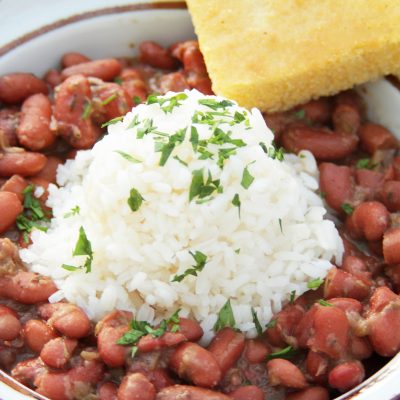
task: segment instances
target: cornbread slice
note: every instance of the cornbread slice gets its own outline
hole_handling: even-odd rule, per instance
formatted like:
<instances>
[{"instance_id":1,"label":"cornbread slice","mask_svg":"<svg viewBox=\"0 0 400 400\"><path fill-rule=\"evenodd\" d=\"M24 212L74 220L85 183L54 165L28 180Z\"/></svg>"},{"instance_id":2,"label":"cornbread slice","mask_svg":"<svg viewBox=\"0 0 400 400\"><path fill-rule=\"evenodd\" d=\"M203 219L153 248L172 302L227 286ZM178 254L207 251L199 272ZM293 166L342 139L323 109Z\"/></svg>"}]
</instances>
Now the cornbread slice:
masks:
<instances>
[{"instance_id":1,"label":"cornbread slice","mask_svg":"<svg viewBox=\"0 0 400 400\"><path fill-rule=\"evenodd\" d=\"M375 79L383 75L400 72L400 0L194 0L186 0L212 82L214 91L218 94L234 99L241 105L247 107L257 107L262 110L275 111L287 109L295 105L323 95L330 95L363 82Z\"/></svg>"}]
</instances>

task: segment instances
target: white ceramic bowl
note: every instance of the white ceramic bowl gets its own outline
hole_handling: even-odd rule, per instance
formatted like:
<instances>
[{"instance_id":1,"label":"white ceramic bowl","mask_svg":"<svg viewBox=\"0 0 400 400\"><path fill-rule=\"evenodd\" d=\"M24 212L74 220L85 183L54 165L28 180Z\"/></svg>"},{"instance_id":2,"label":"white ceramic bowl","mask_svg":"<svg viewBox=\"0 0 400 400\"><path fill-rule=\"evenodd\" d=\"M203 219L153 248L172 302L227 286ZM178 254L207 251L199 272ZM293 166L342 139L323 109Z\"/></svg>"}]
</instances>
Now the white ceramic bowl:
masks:
<instances>
[{"instance_id":1,"label":"white ceramic bowl","mask_svg":"<svg viewBox=\"0 0 400 400\"><path fill-rule=\"evenodd\" d=\"M0 14L2 22L0 40L0 75L10 72L32 72L42 76L49 68L56 67L61 55L69 51L79 51L93 58L136 55L136 47L142 40L154 40L165 46L179 40L189 39L195 37L189 15L183 2L116 0L35 0L0 0ZM386 79L360 87L360 91L369 106L369 119L385 125L400 138L400 92ZM377 373L350 392L337 399L376 400L389 400L400 399L400 354ZM46 399L19 384L0 370L0 400Z\"/></svg>"}]
</instances>

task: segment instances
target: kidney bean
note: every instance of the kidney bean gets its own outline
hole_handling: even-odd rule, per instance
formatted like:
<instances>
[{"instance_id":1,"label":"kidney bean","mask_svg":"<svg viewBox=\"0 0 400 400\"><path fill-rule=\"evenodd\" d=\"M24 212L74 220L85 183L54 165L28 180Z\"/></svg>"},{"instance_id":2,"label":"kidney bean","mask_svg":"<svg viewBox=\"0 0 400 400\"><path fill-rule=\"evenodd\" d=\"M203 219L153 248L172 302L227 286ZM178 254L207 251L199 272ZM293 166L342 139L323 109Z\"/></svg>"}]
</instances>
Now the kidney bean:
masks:
<instances>
[{"instance_id":1,"label":"kidney bean","mask_svg":"<svg viewBox=\"0 0 400 400\"><path fill-rule=\"evenodd\" d=\"M157 393L156 400L175 400L179 399L196 400L231 400L231 398L223 393L217 392L202 388L192 386L182 385L174 385L163 389Z\"/></svg>"},{"instance_id":2,"label":"kidney bean","mask_svg":"<svg viewBox=\"0 0 400 400\"><path fill-rule=\"evenodd\" d=\"M72 304L66 303L54 303L48 305L50 316L48 320L48 324L64 335L70 338L78 339L86 336L90 333L91 327L90 321L84 311L80 308Z\"/></svg>"},{"instance_id":3,"label":"kidney bean","mask_svg":"<svg viewBox=\"0 0 400 400\"><path fill-rule=\"evenodd\" d=\"M363 306L361 302L355 299L351 298L329 298L329 303L339 308L343 311L347 313L351 313L353 312L361 314Z\"/></svg>"},{"instance_id":4,"label":"kidney bean","mask_svg":"<svg viewBox=\"0 0 400 400\"><path fill-rule=\"evenodd\" d=\"M356 169L355 174L357 184L363 188L364 192L364 200L373 200L380 189L382 185L385 178L384 174L376 171L365 169Z\"/></svg>"},{"instance_id":5,"label":"kidney bean","mask_svg":"<svg viewBox=\"0 0 400 400\"><path fill-rule=\"evenodd\" d=\"M95 77L105 81L110 81L114 78L120 73L121 69L121 65L118 60L113 58L103 59L81 63L79 64L73 65L62 70L61 74L61 78L65 80L74 76L75 75L82 75L88 77Z\"/></svg>"},{"instance_id":6,"label":"kidney bean","mask_svg":"<svg viewBox=\"0 0 400 400\"><path fill-rule=\"evenodd\" d=\"M24 199L23 190L28 186L28 182L25 179L18 175L14 175L9 179L1 186L0 191L9 192L15 193L18 197L21 202L22 203Z\"/></svg>"},{"instance_id":7,"label":"kidney bean","mask_svg":"<svg viewBox=\"0 0 400 400\"><path fill-rule=\"evenodd\" d=\"M50 367L59 369L64 368L70 359L78 344L77 340L73 339L59 337L50 340L46 343L44 345L40 353L40 357L46 365Z\"/></svg>"},{"instance_id":8,"label":"kidney bean","mask_svg":"<svg viewBox=\"0 0 400 400\"><path fill-rule=\"evenodd\" d=\"M393 228L385 232L383 240L383 251L384 259L387 264L400 264L400 228Z\"/></svg>"},{"instance_id":9,"label":"kidney bean","mask_svg":"<svg viewBox=\"0 0 400 400\"><path fill-rule=\"evenodd\" d=\"M2 108L0 111L0 141L3 145L10 146L17 146L18 141L17 140L17 136L16 132L19 122L20 115L20 111L16 108L12 107L8 108Z\"/></svg>"},{"instance_id":10,"label":"kidney bean","mask_svg":"<svg viewBox=\"0 0 400 400\"><path fill-rule=\"evenodd\" d=\"M171 332L167 332L160 337L154 337L150 334L141 337L137 345L139 351L143 353L159 350L163 348L172 347L177 345L187 340L187 338L181 333L177 332L173 333Z\"/></svg>"},{"instance_id":11,"label":"kidney bean","mask_svg":"<svg viewBox=\"0 0 400 400\"><path fill-rule=\"evenodd\" d=\"M329 395L328 390L322 387L317 386L315 387L310 387L298 392L292 393L286 396L284 400L329 400Z\"/></svg>"},{"instance_id":12,"label":"kidney bean","mask_svg":"<svg viewBox=\"0 0 400 400\"><path fill-rule=\"evenodd\" d=\"M129 80L124 80L121 84L122 87L129 96L130 98L134 100L133 107L135 104L138 97L142 103L143 102L147 99L149 93L146 85L145 82L140 79L133 79Z\"/></svg>"},{"instance_id":13,"label":"kidney bean","mask_svg":"<svg viewBox=\"0 0 400 400\"><path fill-rule=\"evenodd\" d=\"M355 276L345 271L335 268L331 268L325 280L324 291L324 298L329 299L335 297L349 297L358 300L363 300L369 295L372 282L359 276Z\"/></svg>"},{"instance_id":14,"label":"kidney bean","mask_svg":"<svg viewBox=\"0 0 400 400\"><path fill-rule=\"evenodd\" d=\"M397 293L398 292L400 291L400 265L390 265L392 266L388 266L385 270L385 274L389 277L389 279Z\"/></svg>"},{"instance_id":15,"label":"kidney bean","mask_svg":"<svg viewBox=\"0 0 400 400\"><path fill-rule=\"evenodd\" d=\"M299 107L300 110L304 110L306 120L310 121L317 124L328 124L331 118L332 108L332 102L330 98L325 97L321 97L320 99L312 100L304 104Z\"/></svg>"},{"instance_id":16,"label":"kidney bean","mask_svg":"<svg viewBox=\"0 0 400 400\"><path fill-rule=\"evenodd\" d=\"M360 337L353 335L352 334L350 341L350 352L354 359L361 360L367 359L372 356L373 351L372 347L369 341L366 337Z\"/></svg>"},{"instance_id":17,"label":"kidney bean","mask_svg":"<svg viewBox=\"0 0 400 400\"><path fill-rule=\"evenodd\" d=\"M263 362L270 353L271 352L267 345L259 340L249 339L245 341L244 358L251 364L255 364Z\"/></svg>"},{"instance_id":18,"label":"kidney bean","mask_svg":"<svg viewBox=\"0 0 400 400\"><path fill-rule=\"evenodd\" d=\"M326 383L329 363L329 359L326 355L310 350L307 355L306 362L305 366L308 374L310 375L314 382L322 384Z\"/></svg>"},{"instance_id":19,"label":"kidney bean","mask_svg":"<svg viewBox=\"0 0 400 400\"><path fill-rule=\"evenodd\" d=\"M396 139L389 130L380 125L372 123L367 122L362 125L359 130L359 135L361 143L362 148L370 154L374 154L377 150L394 148L398 148L398 143Z\"/></svg>"},{"instance_id":20,"label":"kidney bean","mask_svg":"<svg viewBox=\"0 0 400 400\"><path fill-rule=\"evenodd\" d=\"M362 364L358 361L348 361L350 362L345 362L336 366L330 371L329 376L329 385L334 388L342 392L349 390L361 383L364 378L365 374L364 368Z\"/></svg>"},{"instance_id":21,"label":"kidney bean","mask_svg":"<svg viewBox=\"0 0 400 400\"><path fill-rule=\"evenodd\" d=\"M16 364L17 354L17 349L4 345L0 345L0 368L1 368L6 371L10 371L15 364Z\"/></svg>"},{"instance_id":22,"label":"kidney bean","mask_svg":"<svg viewBox=\"0 0 400 400\"><path fill-rule=\"evenodd\" d=\"M297 154L301 150L310 150L318 160L337 160L345 157L351 154L356 149L358 142L358 137L355 135L349 134L342 132L334 132L327 129L315 128L305 126L293 125L295 126L290 126L283 132L281 140L283 145L287 150Z\"/></svg>"},{"instance_id":23,"label":"kidney bean","mask_svg":"<svg viewBox=\"0 0 400 400\"><path fill-rule=\"evenodd\" d=\"M57 121L58 131L63 138L73 147L79 149L86 149L92 147L100 135L101 131L99 127L93 124L90 117L85 115L85 110L91 105L91 91L88 79L82 75L73 75L65 80L58 88L56 92L55 98L54 115ZM75 67L79 67L86 64L80 64Z\"/></svg>"},{"instance_id":24,"label":"kidney bean","mask_svg":"<svg viewBox=\"0 0 400 400\"><path fill-rule=\"evenodd\" d=\"M233 400L264 400L265 398L264 393L261 389L256 386L250 385L246 386L244 386L240 387L229 394L229 395L232 399Z\"/></svg>"},{"instance_id":25,"label":"kidney bean","mask_svg":"<svg viewBox=\"0 0 400 400\"><path fill-rule=\"evenodd\" d=\"M25 268L19 256L18 248L10 239L6 238L0 238L0 291L6 293L10 284L10 276L16 274L20 271L25 269ZM0 296L4 294L1 293Z\"/></svg>"},{"instance_id":26,"label":"kidney bean","mask_svg":"<svg viewBox=\"0 0 400 400\"><path fill-rule=\"evenodd\" d=\"M367 268L367 266L364 260L360 258L355 256L349 255L350 256L345 256L342 263L342 268L345 272L346 271L355 276L358 276L363 277L367 279L371 279L372 275L370 271Z\"/></svg>"},{"instance_id":27,"label":"kidney bean","mask_svg":"<svg viewBox=\"0 0 400 400\"><path fill-rule=\"evenodd\" d=\"M154 386L157 392L166 387L171 386L175 384L175 382L171 377L168 370L165 368L156 368L149 373L149 371L146 375L147 377Z\"/></svg>"},{"instance_id":28,"label":"kidney bean","mask_svg":"<svg viewBox=\"0 0 400 400\"><path fill-rule=\"evenodd\" d=\"M352 105L342 103L335 106L332 116L332 121L334 128L335 132L344 132L348 134L355 134L358 130L360 126L361 122L361 117L359 113L358 108Z\"/></svg>"},{"instance_id":29,"label":"kidney bean","mask_svg":"<svg viewBox=\"0 0 400 400\"><path fill-rule=\"evenodd\" d=\"M368 201L360 204L355 208L351 215L347 217L346 225L350 234L357 239L364 238L369 241L375 241L380 240L388 227L390 220L389 212L383 204L377 201Z\"/></svg>"},{"instance_id":30,"label":"kidney bean","mask_svg":"<svg viewBox=\"0 0 400 400\"><path fill-rule=\"evenodd\" d=\"M362 97L354 90L349 90L338 93L335 97L334 99L336 105L345 104L353 107L356 108L359 113L361 117L361 119L365 118L366 106Z\"/></svg>"},{"instance_id":31,"label":"kidney bean","mask_svg":"<svg viewBox=\"0 0 400 400\"><path fill-rule=\"evenodd\" d=\"M369 311L374 313L382 311L389 303L398 299L398 296L391 290L387 286L383 286L375 289L371 296L369 300Z\"/></svg>"},{"instance_id":32,"label":"kidney bean","mask_svg":"<svg viewBox=\"0 0 400 400\"><path fill-rule=\"evenodd\" d=\"M44 166L46 162L46 156L40 153L23 151L19 152L13 152L0 154L0 177L4 177L8 178L15 174L21 175L23 177L36 175Z\"/></svg>"},{"instance_id":33,"label":"kidney bean","mask_svg":"<svg viewBox=\"0 0 400 400\"><path fill-rule=\"evenodd\" d=\"M173 371L177 373L180 378L188 380L198 386L210 388L216 386L220 380L222 375L220 367L216 359L213 354L195 343L187 342L178 346L170 358L169 366Z\"/></svg>"},{"instance_id":34,"label":"kidney bean","mask_svg":"<svg viewBox=\"0 0 400 400\"><path fill-rule=\"evenodd\" d=\"M114 310L106 315L105 317L96 324L95 331L95 335L98 335L103 328L108 327L117 327L122 325L124 326L128 326L133 317L133 315L131 312L119 310Z\"/></svg>"},{"instance_id":35,"label":"kidney bean","mask_svg":"<svg viewBox=\"0 0 400 400\"><path fill-rule=\"evenodd\" d=\"M175 59L168 53L168 51L158 44L154 42L150 41L145 41L140 44L139 49L139 59L141 62L152 66L152 67L164 69L172 69L175 67L176 63Z\"/></svg>"},{"instance_id":36,"label":"kidney bean","mask_svg":"<svg viewBox=\"0 0 400 400\"><path fill-rule=\"evenodd\" d=\"M63 160L57 156L53 156L49 155L47 159L46 163L43 168L39 173L34 176L35 179L41 179L51 183L56 183L56 180L57 170L60 165L63 164Z\"/></svg>"},{"instance_id":37,"label":"kidney bean","mask_svg":"<svg viewBox=\"0 0 400 400\"><path fill-rule=\"evenodd\" d=\"M179 320L179 332L183 334L187 339L188 341L195 342L197 341L203 336L204 332L200 325L196 320L182 317L180 317Z\"/></svg>"},{"instance_id":38,"label":"kidney bean","mask_svg":"<svg viewBox=\"0 0 400 400\"><path fill-rule=\"evenodd\" d=\"M4 191L0 191L0 233L7 231L15 222L18 215L22 212L23 208L21 202L21 201L15 193Z\"/></svg>"},{"instance_id":39,"label":"kidney bean","mask_svg":"<svg viewBox=\"0 0 400 400\"><path fill-rule=\"evenodd\" d=\"M212 89L212 83L208 75L202 75L195 73L188 73L187 76L187 82L190 87L190 88L195 89L206 95L213 95L214 93Z\"/></svg>"},{"instance_id":40,"label":"kidney bean","mask_svg":"<svg viewBox=\"0 0 400 400\"><path fill-rule=\"evenodd\" d=\"M182 72L178 71L179 72L174 72L167 74L165 74L160 77L159 84L161 93L166 93L169 91L177 92L181 92L187 89L190 89L190 87L185 76Z\"/></svg>"},{"instance_id":41,"label":"kidney bean","mask_svg":"<svg viewBox=\"0 0 400 400\"><path fill-rule=\"evenodd\" d=\"M114 383L110 382L104 382L98 389L97 394L98 400L117 400L117 392L118 388L117 387Z\"/></svg>"},{"instance_id":42,"label":"kidney bean","mask_svg":"<svg viewBox=\"0 0 400 400\"><path fill-rule=\"evenodd\" d=\"M105 364L112 368L121 367L125 364L125 360L129 350L126 346L119 345L117 342L129 329L128 325L122 326L124 325L116 327L103 327L98 334L97 344L100 355Z\"/></svg>"},{"instance_id":43,"label":"kidney bean","mask_svg":"<svg viewBox=\"0 0 400 400\"><path fill-rule=\"evenodd\" d=\"M323 194L325 194L325 199L329 206L335 210L341 213L343 212L341 205L351 200L353 196L353 182L351 169L347 166L339 166L332 163L322 163L319 165L320 177L320 189Z\"/></svg>"},{"instance_id":44,"label":"kidney bean","mask_svg":"<svg viewBox=\"0 0 400 400\"><path fill-rule=\"evenodd\" d=\"M334 359L339 359L346 353L349 341L349 332L350 328L345 312L336 307L322 306L318 306L314 316L314 333L308 342L308 346L314 351L321 352Z\"/></svg>"},{"instance_id":45,"label":"kidney bean","mask_svg":"<svg viewBox=\"0 0 400 400\"><path fill-rule=\"evenodd\" d=\"M25 324L23 328L23 335L25 344L35 353L40 353L44 345L51 340L56 338L58 336L53 329L41 320L33 319L29 319Z\"/></svg>"},{"instance_id":46,"label":"kidney bean","mask_svg":"<svg viewBox=\"0 0 400 400\"><path fill-rule=\"evenodd\" d=\"M49 98L42 93L38 93L27 98L22 105L20 123L17 130L17 134L19 142L21 145L30 150L39 151L49 147L55 142L55 134L51 131L50 126L52 112L51 105Z\"/></svg>"},{"instance_id":47,"label":"kidney bean","mask_svg":"<svg viewBox=\"0 0 400 400\"><path fill-rule=\"evenodd\" d=\"M67 68L74 65L85 63L91 61L91 59L84 55L80 53L76 52L69 52L71 53L66 53L62 56L61 60L61 64L63 68Z\"/></svg>"},{"instance_id":48,"label":"kidney bean","mask_svg":"<svg viewBox=\"0 0 400 400\"><path fill-rule=\"evenodd\" d=\"M36 304L47 300L50 295L54 293L57 289L53 281L49 277L43 276L30 272L20 271L14 276L8 279L6 286L2 295L18 302L25 304Z\"/></svg>"},{"instance_id":49,"label":"kidney bean","mask_svg":"<svg viewBox=\"0 0 400 400\"><path fill-rule=\"evenodd\" d=\"M269 382L270 386L275 386L279 385L291 388L302 389L308 386L308 384L303 374L299 368L288 360L276 358L278 359L269 360L266 364Z\"/></svg>"},{"instance_id":50,"label":"kidney bean","mask_svg":"<svg viewBox=\"0 0 400 400\"><path fill-rule=\"evenodd\" d=\"M114 118L125 114L132 109L133 105L132 99L123 87L115 83L104 83L92 87L93 101L96 115L98 114L97 120L104 122Z\"/></svg>"},{"instance_id":51,"label":"kidney bean","mask_svg":"<svg viewBox=\"0 0 400 400\"><path fill-rule=\"evenodd\" d=\"M21 324L15 311L8 307L0 304L0 340L11 341L17 338L20 334L21 328Z\"/></svg>"},{"instance_id":52,"label":"kidney bean","mask_svg":"<svg viewBox=\"0 0 400 400\"><path fill-rule=\"evenodd\" d=\"M47 84L53 88L54 88L60 84L61 84L62 80L61 77L61 73L56 69L51 69L47 71L43 78L43 79Z\"/></svg>"},{"instance_id":53,"label":"kidney bean","mask_svg":"<svg viewBox=\"0 0 400 400\"><path fill-rule=\"evenodd\" d=\"M400 181L386 181L383 185L380 194L380 198L384 204L390 212L395 212L400 211Z\"/></svg>"},{"instance_id":54,"label":"kidney bean","mask_svg":"<svg viewBox=\"0 0 400 400\"><path fill-rule=\"evenodd\" d=\"M307 348L307 344L310 338L314 331L313 325L314 323L315 314L317 310L317 305L313 305L304 315L297 325L295 330L295 334L297 341L298 346L301 348Z\"/></svg>"},{"instance_id":55,"label":"kidney bean","mask_svg":"<svg viewBox=\"0 0 400 400\"><path fill-rule=\"evenodd\" d=\"M119 400L154 400L156 397L156 391L154 387L151 383L143 374L139 373L130 373L124 377L118 389L117 398Z\"/></svg>"},{"instance_id":56,"label":"kidney bean","mask_svg":"<svg viewBox=\"0 0 400 400\"><path fill-rule=\"evenodd\" d=\"M40 93L47 94L48 90L46 85L43 81L32 74L26 73L11 73L0 77L0 101L9 104L17 104L33 94Z\"/></svg>"},{"instance_id":57,"label":"kidney bean","mask_svg":"<svg viewBox=\"0 0 400 400\"><path fill-rule=\"evenodd\" d=\"M185 71L192 71L200 74L207 73L207 72L203 57L200 51L198 41L185 41L183 42L179 42L175 44L170 47L170 51L172 55L183 63Z\"/></svg>"},{"instance_id":58,"label":"kidney bean","mask_svg":"<svg viewBox=\"0 0 400 400\"><path fill-rule=\"evenodd\" d=\"M84 383L92 385L95 385L104 379L104 365L100 360L96 359L90 360L86 360L81 357L77 358L74 358L70 361L73 366L68 372L68 377L70 381L74 384L80 385L80 383Z\"/></svg>"},{"instance_id":59,"label":"kidney bean","mask_svg":"<svg viewBox=\"0 0 400 400\"><path fill-rule=\"evenodd\" d=\"M232 329L233 328L226 327L221 330L216 334L208 347L208 351L212 353L219 364L221 371L223 377L229 369L234 366L237 361L241 355L244 349L245 345L245 338L243 334Z\"/></svg>"},{"instance_id":60,"label":"kidney bean","mask_svg":"<svg viewBox=\"0 0 400 400\"><path fill-rule=\"evenodd\" d=\"M36 388L36 392L51 399L64 400L71 400L72 395L71 390L70 383L67 372L57 372L47 371L37 377L35 381Z\"/></svg>"},{"instance_id":61,"label":"kidney bean","mask_svg":"<svg viewBox=\"0 0 400 400\"><path fill-rule=\"evenodd\" d=\"M40 358L30 358L25 360L18 362L11 371L11 376L19 382L28 386L33 386L33 382L35 381L37 377L46 372L47 368L45 366L43 362Z\"/></svg>"}]
</instances>

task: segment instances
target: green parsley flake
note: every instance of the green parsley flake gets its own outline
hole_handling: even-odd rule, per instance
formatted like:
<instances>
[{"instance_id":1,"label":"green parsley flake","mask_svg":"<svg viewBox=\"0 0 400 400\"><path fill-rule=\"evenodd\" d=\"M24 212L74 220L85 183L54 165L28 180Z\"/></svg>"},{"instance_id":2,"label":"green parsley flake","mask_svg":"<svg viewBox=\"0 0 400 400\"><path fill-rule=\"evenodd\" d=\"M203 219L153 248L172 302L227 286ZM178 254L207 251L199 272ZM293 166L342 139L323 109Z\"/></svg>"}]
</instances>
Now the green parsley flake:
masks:
<instances>
[{"instance_id":1,"label":"green parsley flake","mask_svg":"<svg viewBox=\"0 0 400 400\"><path fill-rule=\"evenodd\" d=\"M68 212L64 214L64 218L68 218L79 214L80 212L80 207L77 205L75 206Z\"/></svg>"},{"instance_id":2,"label":"green parsley flake","mask_svg":"<svg viewBox=\"0 0 400 400\"><path fill-rule=\"evenodd\" d=\"M259 320L258 317L257 313L253 307L251 307L251 311L253 320L253 322L255 325L257 332L258 336L261 336L263 331Z\"/></svg>"},{"instance_id":3,"label":"green parsley flake","mask_svg":"<svg viewBox=\"0 0 400 400\"><path fill-rule=\"evenodd\" d=\"M242 177L241 184L243 188L247 189L250 187L254 180L254 178L249 171L248 166L246 166L243 171Z\"/></svg>"},{"instance_id":4,"label":"green parsley flake","mask_svg":"<svg viewBox=\"0 0 400 400\"><path fill-rule=\"evenodd\" d=\"M274 319L272 320L268 323L266 324L266 328L269 329L275 327L277 323L277 321L278 320Z\"/></svg>"},{"instance_id":5,"label":"green parsley flake","mask_svg":"<svg viewBox=\"0 0 400 400\"><path fill-rule=\"evenodd\" d=\"M369 158L365 158L363 159L359 159L356 163L356 168L359 169L373 169L374 167L375 166L371 163L371 159Z\"/></svg>"},{"instance_id":6,"label":"green parsley flake","mask_svg":"<svg viewBox=\"0 0 400 400\"><path fill-rule=\"evenodd\" d=\"M233 198L232 200L232 204L237 207L238 207L239 218L240 218L241 208L241 203L240 198L238 193L236 193Z\"/></svg>"},{"instance_id":7,"label":"green parsley flake","mask_svg":"<svg viewBox=\"0 0 400 400\"><path fill-rule=\"evenodd\" d=\"M116 117L102 124L101 127L102 128L106 127L110 125L115 124L123 120L124 116L118 116L120 117Z\"/></svg>"},{"instance_id":8,"label":"green parsley flake","mask_svg":"<svg viewBox=\"0 0 400 400\"><path fill-rule=\"evenodd\" d=\"M280 218L279 217L278 221L281 233L283 234L283 232L282 219Z\"/></svg>"},{"instance_id":9,"label":"green parsley flake","mask_svg":"<svg viewBox=\"0 0 400 400\"><path fill-rule=\"evenodd\" d=\"M171 97L165 98L164 96L164 98L155 94L152 94L148 96L147 100L147 104L159 104L161 109L166 113L172 113L173 109L176 107L180 106L182 103L179 101L187 99L188 96L184 93L180 93L176 95Z\"/></svg>"},{"instance_id":10,"label":"green parsley flake","mask_svg":"<svg viewBox=\"0 0 400 400\"><path fill-rule=\"evenodd\" d=\"M176 146L177 145L183 142L185 138L187 128L184 128L179 130L168 138L168 142L164 143L163 142L159 142L157 147L157 151L161 152L161 155L159 163L160 166L164 166L170 156L172 152Z\"/></svg>"},{"instance_id":11,"label":"green parsley flake","mask_svg":"<svg viewBox=\"0 0 400 400\"><path fill-rule=\"evenodd\" d=\"M209 170L208 173L208 177L204 182L204 169L199 169L201 170L196 170L192 171L192 181L189 190L189 202L191 202L194 198L198 197L199 200L204 199L212 195L216 191L218 194L220 191L220 179L214 180L213 179Z\"/></svg>"},{"instance_id":12,"label":"green parsley flake","mask_svg":"<svg viewBox=\"0 0 400 400\"><path fill-rule=\"evenodd\" d=\"M231 304L229 299L224 305L221 309L218 314L218 318L213 328L215 332L217 332L222 329L226 327L236 328L235 327L236 323L233 312Z\"/></svg>"},{"instance_id":13,"label":"green parsley flake","mask_svg":"<svg viewBox=\"0 0 400 400\"><path fill-rule=\"evenodd\" d=\"M353 213L354 209L351 205L347 203L343 203L341 206L342 210L348 215L351 215Z\"/></svg>"},{"instance_id":14,"label":"green parsley flake","mask_svg":"<svg viewBox=\"0 0 400 400\"><path fill-rule=\"evenodd\" d=\"M127 201L128 204L130 208L133 212L136 212L140 207L141 206L144 199L138 191L137 189L133 188L130 191L130 195Z\"/></svg>"},{"instance_id":15,"label":"green parsley flake","mask_svg":"<svg viewBox=\"0 0 400 400\"><path fill-rule=\"evenodd\" d=\"M334 306L334 305L323 299L319 299L321 300L318 300L318 304L323 305L321 306L326 306L330 307Z\"/></svg>"},{"instance_id":16,"label":"green parsley flake","mask_svg":"<svg viewBox=\"0 0 400 400\"><path fill-rule=\"evenodd\" d=\"M295 300L296 292L294 289L292 292L291 290L290 297L290 301L289 299L290 304L293 304Z\"/></svg>"},{"instance_id":17,"label":"green parsley flake","mask_svg":"<svg viewBox=\"0 0 400 400\"><path fill-rule=\"evenodd\" d=\"M112 102L114 100L118 97L116 93L114 93L108 97L100 103L101 106L105 106Z\"/></svg>"},{"instance_id":18,"label":"green parsley flake","mask_svg":"<svg viewBox=\"0 0 400 400\"><path fill-rule=\"evenodd\" d=\"M275 359L276 358L291 359L298 354L298 351L291 346L286 347L276 352L272 353L267 356L267 360Z\"/></svg>"},{"instance_id":19,"label":"green parsley flake","mask_svg":"<svg viewBox=\"0 0 400 400\"><path fill-rule=\"evenodd\" d=\"M132 98L134 104L136 105L141 104L142 100L139 96L134 96L133 99Z\"/></svg>"},{"instance_id":20,"label":"green parsley flake","mask_svg":"<svg viewBox=\"0 0 400 400\"><path fill-rule=\"evenodd\" d=\"M319 278L317 278L312 280L307 283L307 287L310 289L314 289L315 290L319 288L323 282L323 280Z\"/></svg>"},{"instance_id":21,"label":"green parsley flake","mask_svg":"<svg viewBox=\"0 0 400 400\"><path fill-rule=\"evenodd\" d=\"M299 109L301 110L296 111L294 114L297 119L304 119L306 115L306 113L304 109Z\"/></svg>"},{"instance_id":22,"label":"green parsley flake","mask_svg":"<svg viewBox=\"0 0 400 400\"><path fill-rule=\"evenodd\" d=\"M135 158L129 154L127 153L122 151L116 150L115 152L122 156L125 159L132 163L140 163L143 162Z\"/></svg>"},{"instance_id":23,"label":"green parsley flake","mask_svg":"<svg viewBox=\"0 0 400 400\"><path fill-rule=\"evenodd\" d=\"M185 277L190 275L195 276L204 269L204 267L207 262L207 256L203 253L199 251L195 251L195 253L189 252L191 256L192 256L196 263L195 265L192 265L192 267L185 270L183 274L173 276L172 282L181 282Z\"/></svg>"},{"instance_id":24,"label":"green parsley flake","mask_svg":"<svg viewBox=\"0 0 400 400\"><path fill-rule=\"evenodd\" d=\"M81 120L86 120L90 115L92 110L92 106L90 101L88 100L86 100L84 106L81 118L83 119Z\"/></svg>"},{"instance_id":25,"label":"green parsley flake","mask_svg":"<svg viewBox=\"0 0 400 400\"><path fill-rule=\"evenodd\" d=\"M227 108L227 107L235 105L234 104L234 103L228 100L216 101L218 100L212 99L201 99L197 102L200 104L208 107L214 110L223 109Z\"/></svg>"}]
</instances>

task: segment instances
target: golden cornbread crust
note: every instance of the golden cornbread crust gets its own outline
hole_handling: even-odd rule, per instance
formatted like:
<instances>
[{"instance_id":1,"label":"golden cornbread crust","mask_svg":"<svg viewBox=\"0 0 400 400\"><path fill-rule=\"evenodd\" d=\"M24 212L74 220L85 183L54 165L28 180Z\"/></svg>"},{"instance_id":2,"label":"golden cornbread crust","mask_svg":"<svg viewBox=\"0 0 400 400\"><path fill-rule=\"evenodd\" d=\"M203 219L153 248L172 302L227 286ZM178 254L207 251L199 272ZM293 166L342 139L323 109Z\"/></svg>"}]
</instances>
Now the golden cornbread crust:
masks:
<instances>
[{"instance_id":1,"label":"golden cornbread crust","mask_svg":"<svg viewBox=\"0 0 400 400\"><path fill-rule=\"evenodd\" d=\"M266 111L279 111L321 96L331 95L360 83L376 79L380 76L400 72L400 0L187 0L188 5L215 93L235 100L246 108L256 107Z\"/></svg>"}]
</instances>

